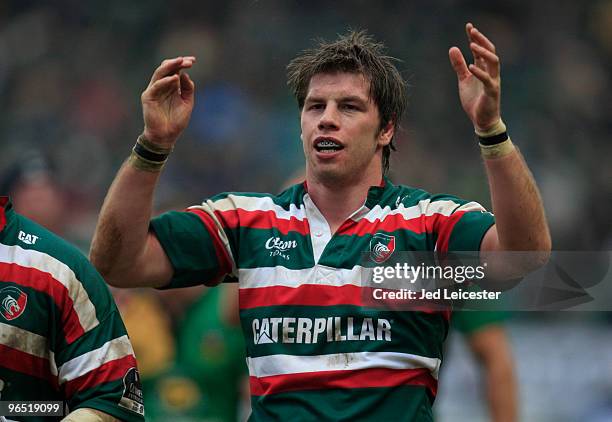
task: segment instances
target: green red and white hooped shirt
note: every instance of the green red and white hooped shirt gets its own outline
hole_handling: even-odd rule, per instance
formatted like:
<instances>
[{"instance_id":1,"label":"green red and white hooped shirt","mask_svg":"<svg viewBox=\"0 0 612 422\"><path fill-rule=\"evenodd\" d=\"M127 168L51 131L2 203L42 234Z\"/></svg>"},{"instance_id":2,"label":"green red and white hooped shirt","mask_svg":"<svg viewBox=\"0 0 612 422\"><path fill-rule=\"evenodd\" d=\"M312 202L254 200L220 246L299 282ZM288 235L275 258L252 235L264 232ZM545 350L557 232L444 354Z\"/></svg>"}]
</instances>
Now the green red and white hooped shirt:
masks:
<instances>
[{"instance_id":1,"label":"green red and white hooped shirt","mask_svg":"<svg viewBox=\"0 0 612 422\"><path fill-rule=\"evenodd\" d=\"M373 237L383 235L392 240L396 251L478 251L484 235L494 222L493 216L480 205L447 195L432 195L422 190L396 185L385 179L381 186L372 187L363 206L344 222L334 235L303 184L296 185L277 195L246 193L222 193L182 212L171 211L153 219L151 225L174 267L174 276L167 288L184 287L202 283L211 286L225 280L238 280L241 324L245 335L252 401L252 420L429 420L442 358L442 344L448 329L448 313L390 311L363 306L361 292L362 253L368 251Z\"/></svg>"},{"instance_id":2,"label":"green red and white hooped shirt","mask_svg":"<svg viewBox=\"0 0 612 422\"><path fill-rule=\"evenodd\" d=\"M83 407L97 409L125 421L144 421L144 416L138 371L134 353L119 313L104 281L84 256L75 248L54 234L28 219L15 213L7 197L0 197L0 382L0 399L26 401L56 400L65 401L70 411ZM50 421L54 418L33 417L26 420Z\"/></svg>"}]
</instances>

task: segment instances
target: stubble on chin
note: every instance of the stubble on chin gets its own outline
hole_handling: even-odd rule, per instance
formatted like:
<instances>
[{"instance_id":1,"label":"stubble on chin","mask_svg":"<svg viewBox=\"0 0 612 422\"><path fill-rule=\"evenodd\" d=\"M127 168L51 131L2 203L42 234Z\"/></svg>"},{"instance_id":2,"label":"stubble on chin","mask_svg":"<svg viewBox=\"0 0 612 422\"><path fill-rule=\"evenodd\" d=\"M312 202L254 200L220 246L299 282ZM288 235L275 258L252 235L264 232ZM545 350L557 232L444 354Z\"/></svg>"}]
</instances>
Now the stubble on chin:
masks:
<instances>
[{"instance_id":1,"label":"stubble on chin","mask_svg":"<svg viewBox=\"0 0 612 422\"><path fill-rule=\"evenodd\" d=\"M321 184L328 187L335 187L339 188L346 187L346 185L351 183L359 177L358 172L351 171L351 169L341 166L322 166L312 165L309 170L313 182Z\"/></svg>"}]
</instances>

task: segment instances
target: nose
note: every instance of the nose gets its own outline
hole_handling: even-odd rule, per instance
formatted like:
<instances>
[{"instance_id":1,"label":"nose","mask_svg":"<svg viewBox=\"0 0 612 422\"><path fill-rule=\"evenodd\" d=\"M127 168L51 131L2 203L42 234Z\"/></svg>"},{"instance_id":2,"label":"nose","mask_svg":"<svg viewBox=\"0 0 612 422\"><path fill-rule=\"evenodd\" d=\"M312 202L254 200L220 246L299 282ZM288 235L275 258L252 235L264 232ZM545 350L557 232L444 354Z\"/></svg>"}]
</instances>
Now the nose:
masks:
<instances>
[{"instance_id":1,"label":"nose","mask_svg":"<svg viewBox=\"0 0 612 422\"><path fill-rule=\"evenodd\" d=\"M337 130L339 127L339 117L337 107L334 105L327 105L324 110L320 117L318 128L320 130Z\"/></svg>"}]
</instances>

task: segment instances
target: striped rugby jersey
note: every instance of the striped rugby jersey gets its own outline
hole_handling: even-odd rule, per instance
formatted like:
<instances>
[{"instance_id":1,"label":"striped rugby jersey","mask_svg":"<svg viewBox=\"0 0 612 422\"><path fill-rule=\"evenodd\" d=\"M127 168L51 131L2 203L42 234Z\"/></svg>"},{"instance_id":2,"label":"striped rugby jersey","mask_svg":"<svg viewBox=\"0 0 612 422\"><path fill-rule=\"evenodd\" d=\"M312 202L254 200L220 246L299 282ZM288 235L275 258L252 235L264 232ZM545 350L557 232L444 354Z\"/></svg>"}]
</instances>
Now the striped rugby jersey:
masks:
<instances>
[{"instance_id":1,"label":"striped rugby jersey","mask_svg":"<svg viewBox=\"0 0 612 422\"><path fill-rule=\"evenodd\" d=\"M151 225L174 268L174 276L167 288L182 287L201 283L215 285L227 276L238 279L241 322L246 341L252 403L251 420L373 420L431 420L444 339L448 328L448 314L383 310L364 306L361 299L361 254L369 250L372 237L381 235L393 240L396 251L479 250L482 236L495 221L478 203L463 201L447 195L432 195L422 190L396 185L385 179L381 186L371 188L363 206L344 222L334 235L302 184L293 186L279 195L240 193L223 193L183 212L170 212L153 219Z\"/></svg>"},{"instance_id":2,"label":"striped rugby jersey","mask_svg":"<svg viewBox=\"0 0 612 422\"><path fill-rule=\"evenodd\" d=\"M15 213L7 197L0 197L0 400L23 400L27 401L58 400L65 401L70 411L83 407L96 409L125 421L144 421L144 414L139 377L134 353L119 313L105 282L83 255L65 241L28 219ZM55 420L47 417L30 417L23 420ZM11 415L12 420L22 420Z\"/></svg>"}]
</instances>

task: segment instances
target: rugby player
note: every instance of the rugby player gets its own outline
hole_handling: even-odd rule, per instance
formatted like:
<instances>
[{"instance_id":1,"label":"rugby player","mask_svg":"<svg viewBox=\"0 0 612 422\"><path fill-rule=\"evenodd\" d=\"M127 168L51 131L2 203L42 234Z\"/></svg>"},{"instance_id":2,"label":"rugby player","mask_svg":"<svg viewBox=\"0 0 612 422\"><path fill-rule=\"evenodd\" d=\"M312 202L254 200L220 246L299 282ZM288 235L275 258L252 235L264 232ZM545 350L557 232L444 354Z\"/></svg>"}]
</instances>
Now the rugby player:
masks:
<instances>
[{"instance_id":1,"label":"rugby player","mask_svg":"<svg viewBox=\"0 0 612 422\"><path fill-rule=\"evenodd\" d=\"M153 195L163 167L191 115L195 86L186 71L195 64L195 57L179 57L161 62L141 96L145 128L110 188L101 211L91 251L92 261L111 284L121 287L177 288L202 283L212 286L224 280L239 280L240 319L246 340L252 402L251 420L431 420L443 343L449 325L445 313L389 311L362 306L361 253L368 250L377 264L400 250L451 251L539 251L519 269L524 272L539 266L547 260L550 238L541 200L527 165L509 137L500 116L500 67L494 44L469 22L465 27L474 62L468 66L458 47L449 49L450 62L457 75L461 104L476 131L490 187L494 216L477 203L446 195L433 195L419 189L393 184L386 176L392 142L406 104L406 84L381 45L362 32L352 32L300 54L288 65L288 81L299 105L302 144L306 160L306 180L278 195L223 193L181 212L169 212L151 220Z\"/></svg>"}]
</instances>

